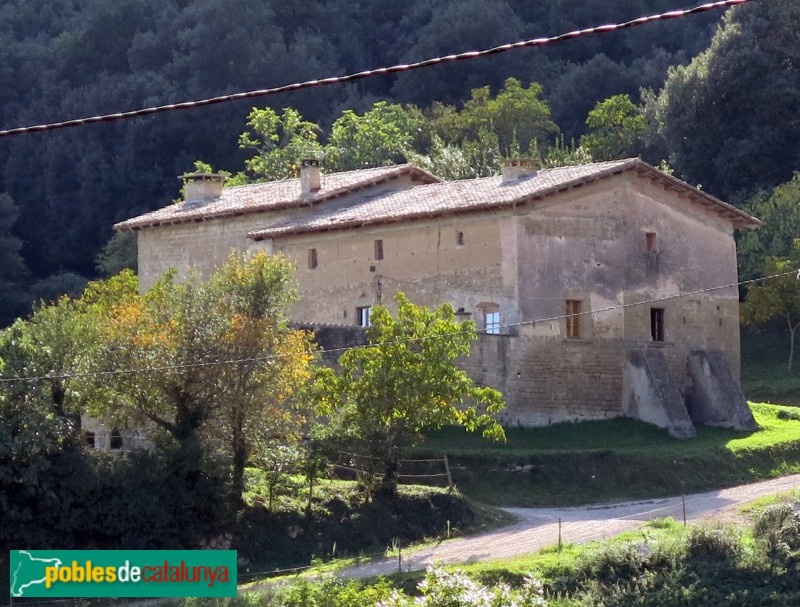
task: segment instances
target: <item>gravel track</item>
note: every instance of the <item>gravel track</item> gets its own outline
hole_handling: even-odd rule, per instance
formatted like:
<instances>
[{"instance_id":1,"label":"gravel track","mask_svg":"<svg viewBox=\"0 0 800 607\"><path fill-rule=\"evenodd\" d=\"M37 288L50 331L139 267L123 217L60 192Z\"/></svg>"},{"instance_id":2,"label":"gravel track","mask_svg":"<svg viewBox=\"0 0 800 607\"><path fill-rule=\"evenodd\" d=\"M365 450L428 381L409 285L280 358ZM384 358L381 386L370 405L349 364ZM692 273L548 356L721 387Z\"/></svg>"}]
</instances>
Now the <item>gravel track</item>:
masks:
<instances>
[{"instance_id":1,"label":"gravel track","mask_svg":"<svg viewBox=\"0 0 800 607\"><path fill-rule=\"evenodd\" d=\"M435 562L446 564L467 563L512 557L530 553L557 544L560 518L562 542L578 544L606 538L637 528L648 520L670 516L679 521L683 521L683 498L679 497L570 508L503 508L518 518L516 524L478 535L439 543L435 546L402 555L402 571L420 570ZM738 510L744 504L765 495L780 493L800 487L800 474L730 488L685 496L686 518L688 523L703 520L741 520ZM343 578L365 578L398 572L398 561L396 557L375 560L341 570L338 575Z\"/></svg>"}]
</instances>

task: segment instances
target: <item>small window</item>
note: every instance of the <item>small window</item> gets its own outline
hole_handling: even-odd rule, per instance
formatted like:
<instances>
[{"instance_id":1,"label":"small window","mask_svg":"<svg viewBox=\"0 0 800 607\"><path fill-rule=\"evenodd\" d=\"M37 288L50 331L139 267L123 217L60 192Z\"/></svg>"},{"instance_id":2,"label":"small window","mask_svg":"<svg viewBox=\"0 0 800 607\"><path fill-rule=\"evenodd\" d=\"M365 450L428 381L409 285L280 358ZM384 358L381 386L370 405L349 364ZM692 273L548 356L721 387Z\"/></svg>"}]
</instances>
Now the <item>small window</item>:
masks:
<instances>
[{"instance_id":1,"label":"small window","mask_svg":"<svg viewBox=\"0 0 800 607\"><path fill-rule=\"evenodd\" d=\"M645 232L645 246L647 252L657 252L657 236L655 232L647 231L649 232Z\"/></svg>"},{"instance_id":2,"label":"small window","mask_svg":"<svg viewBox=\"0 0 800 607\"><path fill-rule=\"evenodd\" d=\"M94 448L95 446L95 433L90 431L85 431L84 434L84 438L86 443L90 448Z\"/></svg>"},{"instance_id":3,"label":"small window","mask_svg":"<svg viewBox=\"0 0 800 607\"><path fill-rule=\"evenodd\" d=\"M484 311L484 327L487 334L499 334L500 332L501 322L500 313L497 309L493 311Z\"/></svg>"},{"instance_id":4,"label":"small window","mask_svg":"<svg viewBox=\"0 0 800 607\"><path fill-rule=\"evenodd\" d=\"M665 310L662 308L651 308L650 313L651 332L652 340L662 342L665 340L664 323L664 316Z\"/></svg>"},{"instance_id":5,"label":"small window","mask_svg":"<svg viewBox=\"0 0 800 607\"><path fill-rule=\"evenodd\" d=\"M463 246L465 241L464 240L464 235L463 231L458 231L457 234L457 245L459 246Z\"/></svg>"},{"instance_id":6,"label":"small window","mask_svg":"<svg viewBox=\"0 0 800 607\"><path fill-rule=\"evenodd\" d=\"M566 300L566 337L573 339L581 339L581 310L582 304L581 300Z\"/></svg>"},{"instance_id":7,"label":"small window","mask_svg":"<svg viewBox=\"0 0 800 607\"><path fill-rule=\"evenodd\" d=\"M308 250L308 269L316 269L318 265L317 251L314 247Z\"/></svg>"},{"instance_id":8,"label":"small window","mask_svg":"<svg viewBox=\"0 0 800 607\"><path fill-rule=\"evenodd\" d=\"M367 306L365 307L357 307L356 312L356 316L357 322L359 327L370 327L371 306Z\"/></svg>"},{"instance_id":9,"label":"small window","mask_svg":"<svg viewBox=\"0 0 800 607\"><path fill-rule=\"evenodd\" d=\"M381 260L384 258L383 249L383 241L379 239L374 241L374 260Z\"/></svg>"},{"instance_id":10,"label":"small window","mask_svg":"<svg viewBox=\"0 0 800 607\"><path fill-rule=\"evenodd\" d=\"M119 431L115 429L112 431L110 439L110 449L114 450L118 450L122 449L123 445L123 438Z\"/></svg>"}]
</instances>

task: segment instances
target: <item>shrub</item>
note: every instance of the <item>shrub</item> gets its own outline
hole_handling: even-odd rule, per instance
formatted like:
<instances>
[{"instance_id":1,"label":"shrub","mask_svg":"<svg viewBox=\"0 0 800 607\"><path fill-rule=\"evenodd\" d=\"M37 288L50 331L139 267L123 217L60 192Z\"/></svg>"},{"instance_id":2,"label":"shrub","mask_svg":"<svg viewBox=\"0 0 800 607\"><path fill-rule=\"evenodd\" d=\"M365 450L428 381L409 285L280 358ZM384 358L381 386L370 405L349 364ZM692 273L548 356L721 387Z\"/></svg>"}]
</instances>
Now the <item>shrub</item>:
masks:
<instances>
[{"instance_id":1,"label":"shrub","mask_svg":"<svg viewBox=\"0 0 800 607\"><path fill-rule=\"evenodd\" d=\"M321 582L302 582L289 589L280 604L296 607L364 607L374 605L389 598L392 592L392 586L388 581L382 580L373 585L367 585L357 580L341 581L330 577Z\"/></svg>"},{"instance_id":2,"label":"shrub","mask_svg":"<svg viewBox=\"0 0 800 607\"><path fill-rule=\"evenodd\" d=\"M541 581L529 576L525 578L520 588L515 589L504 583L499 583L491 588L475 580L460 570L448 571L437 565L428 568L425 578L417 585L420 596L413 599L402 593L395 591L385 600L377 604L381 607L547 607L547 602L544 597Z\"/></svg>"},{"instance_id":3,"label":"shrub","mask_svg":"<svg viewBox=\"0 0 800 607\"><path fill-rule=\"evenodd\" d=\"M732 526L718 525L714 526L703 525L692 528L688 543L688 556L698 559L715 560L733 560L740 554L741 544L739 533Z\"/></svg>"},{"instance_id":4,"label":"shrub","mask_svg":"<svg viewBox=\"0 0 800 607\"><path fill-rule=\"evenodd\" d=\"M776 417L781 420L789 420L800 421L800 412L794 411L789 411L784 409L780 409L776 414Z\"/></svg>"},{"instance_id":5,"label":"shrub","mask_svg":"<svg viewBox=\"0 0 800 607\"><path fill-rule=\"evenodd\" d=\"M779 503L768 506L758 517L755 522L753 529L754 535L759 538L764 538L770 534L778 531L791 519L796 515L791 505L786 503Z\"/></svg>"},{"instance_id":6,"label":"shrub","mask_svg":"<svg viewBox=\"0 0 800 607\"><path fill-rule=\"evenodd\" d=\"M790 504L775 504L765 509L755 522L754 529L754 535L761 540L765 552L770 561L774 565L790 566L800 562L800 514L794 511Z\"/></svg>"},{"instance_id":7,"label":"shrub","mask_svg":"<svg viewBox=\"0 0 800 607\"><path fill-rule=\"evenodd\" d=\"M651 551L649 545L642 545L631 543L611 544L606 545L592 556L585 564L585 572L588 578L607 584L612 584L622 580L628 580L641 574L646 567L646 563Z\"/></svg>"}]
</instances>

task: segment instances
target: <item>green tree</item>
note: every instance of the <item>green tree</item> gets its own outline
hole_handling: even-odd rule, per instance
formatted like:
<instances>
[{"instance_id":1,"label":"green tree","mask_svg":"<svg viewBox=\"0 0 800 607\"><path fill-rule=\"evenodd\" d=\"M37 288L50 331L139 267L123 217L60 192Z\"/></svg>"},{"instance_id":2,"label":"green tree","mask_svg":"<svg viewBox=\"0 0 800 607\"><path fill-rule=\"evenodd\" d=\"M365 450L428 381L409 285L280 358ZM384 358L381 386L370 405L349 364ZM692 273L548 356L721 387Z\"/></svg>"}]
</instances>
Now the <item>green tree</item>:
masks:
<instances>
[{"instance_id":1,"label":"green tree","mask_svg":"<svg viewBox=\"0 0 800 607\"><path fill-rule=\"evenodd\" d=\"M742 199L761 189L769 189L791 177L800 155L800 121L797 114L800 86L797 51L796 26L800 19L800 5L793 0L773 0L766 3L752 3L726 11L723 26L717 30L708 49L693 59L689 65L670 68L667 80L659 95L654 113L658 123L658 133L669 152L669 161L683 178L721 197Z\"/></svg>"},{"instance_id":2,"label":"green tree","mask_svg":"<svg viewBox=\"0 0 800 607\"><path fill-rule=\"evenodd\" d=\"M627 94L611 96L599 103L589 113L586 120L586 125L591 131L582 137L580 145L588 151L594 161L613 160L633 155L636 150L638 139L647 127L646 119Z\"/></svg>"},{"instance_id":3,"label":"green tree","mask_svg":"<svg viewBox=\"0 0 800 607\"><path fill-rule=\"evenodd\" d=\"M745 208L748 212L761 220L763 224L756 230L748 231L740 236L737 245L740 274L746 278L752 277L760 272L766 259L770 257L788 257L793 254L795 241L800 235L800 173L796 173L792 180L778 186L769 193L760 193L753 197Z\"/></svg>"},{"instance_id":4,"label":"green tree","mask_svg":"<svg viewBox=\"0 0 800 607\"><path fill-rule=\"evenodd\" d=\"M254 107L248 116L247 125L253 131L247 131L239 137L239 148L253 150L256 154L245 162L246 173L257 180L274 180L298 176L300 161L309 155L315 155L323 151L318 139L320 128L317 124L304 119L298 111L292 108L285 108L281 115L270 108L259 109Z\"/></svg>"},{"instance_id":5,"label":"green tree","mask_svg":"<svg viewBox=\"0 0 800 607\"><path fill-rule=\"evenodd\" d=\"M93 403L92 413L101 418L161 431L189 452L211 448L229 458L234 497L242 499L244 469L258 440L279 438L287 441L297 434L297 426L302 420L302 412L297 410L297 393L310 377L311 354L307 335L289 328L284 309L294 299L292 285L293 267L287 259L261 252L251 256L232 253L226 264L206 280L195 272L178 282L174 273L168 273L144 294L139 296L135 277L127 271L109 280L92 284L80 303L95 314L100 328L100 370L126 369L126 374L98 374L96 389L104 396Z\"/></svg>"},{"instance_id":6,"label":"green tree","mask_svg":"<svg viewBox=\"0 0 800 607\"><path fill-rule=\"evenodd\" d=\"M24 261L21 255L22 241L11 232L19 215L19 211L13 199L3 192L0 196L0 327L11 323L15 317L26 311L30 306L30 298L22 283L28 272Z\"/></svg>"},{"instance_id":7,"label":"green tree","mask_svg":"<svg viewBox=\"0 0 800 607\"><path fill-rule=\"evenodd\" d=\"M445 142L462 144L466 141L477 141L481 130L489 131L497 137L499 150L504 156L517 155L521 152L530 152L537 156L536 142L549 140L559 129L552 120L550 110L545 100L541 99L543 89L540 84L533 82L526 88L516 78L508 78L495 97L488 86L474 89L469 99L460 111L451 106L434 104L430 113L430 127L432 132L440 136Z\"/></svg>"},{"instance_id":8,"label":"green tree","mask_svg":"<svg viewBox=\"0 0 800 607\"><path fill-rule=\"evenodd\" d=\"M91 351L96 343L94 327L80 312L74 301L63 297L57 304L41 306L26 320L20 319L0 333L0 410L0 509L3 513L4 524L0 530L0 540L9 545L52 545L59 542L53 528L69 534L68 525L59 526L73 506L72 494L86 473L81 460L81 411L87 406L88 394L79 374L90 369Z\"/></svg>"},{"instance_id":9,"label":"green tree","mask_svg":"<svg viewBox=\"0 0 800 607\"><path fill-rule=\"evenodd\" d=\"M576 147L573 140L569 145L565 144L563 136L559 136L555 141L553 146L548 149L547 154L542 163L542 168L552 168L564 166L570 166L581 165L590 163L594 160L586 148L581 144Z\"/></svg>"},{"instance_id":10,"label":"green tree","mask_svg":"<svg viewBox=\"0 0 800 607\"><path fill-rule=\"evenodd\" d=\"M96 259L96 267L102 276L109 277L119 273L128 268L136 273L138 265L138 237L136 232L128 232L115 232Z\"/></svg>"},{"instance_id":11,"label":"green tree","mask_svg":"<svg viewBox=\"0 0 800 607\"><path fill-rule=\"evenodd\" d=\"M476 386L466 373L455 365L455 359L469 354L471 341L475 339L475 326L473 321L457 322L452 306L444 304L433 310L412 304L402 292L395 297L398 312L394 319L386 307L378 306L371 311L371 325L367 331L370 347L350 349L339 358L340 374L328 369L321 373L319 381L320 412L329 418L332 432L355 440L366 448L367 454L385 464L381 491L392 496L396 491L399 458L403 450L421 437L425 431L453 424L463 426L469 431L482 430L484 436L497 440L505 438L503 430L494 417L504 406L501 393L491 388Z\"/></svg>"},{"instance_id":12,"label":"green tree","mask_svg":"<svg viewBox=\"0 0 800 607\"><path fill-rule=\"evenodd\" d=\"M328 144L325 148L326 165L330 171L339 171L382 166L405 162L409 151L414 141L416 131L422 127L421 122L399 105L381 101L375 103L372 109L361 115L347 109L332 125Z\"/></svg>"},{"instance_id":13,"label":"green tree","mask_svg":"<svg viewBox=\"0 0 800 607\"><path fill-rule=\"evenodd\" d=\"M440 137L434 134L431 137L430 149L426 155L414 152L409 153L409 161L443 179L447 180L470 179L493 176L499 173L502 159L496 134L485 129L480 129L476 140L465 140L462 144L454 143L447 143Z\"/></svg>"},{"instance_id":14,"label":"green tree","mask_svg":"<svg viewBox=\"0 0 800 607\"><path fill-rule=\"evenodd\" d=\"M310 335L290 328L284 311L295 296L292 288L293 266L286 258L260 253L248 258L232 253L227 263L210 278L208 286L217 300L216 313L230 320L222 338L227 359L237 362L221 367L218 380L223 386L222 423L212 428L221 435L231 458L234 495L240 500L244 489L244 469L253 457L276 441L284 445L294 445L300 440L306 419L302 390L310 380L313 360Z\"/></svg>"},{"instance_id":15,"label":"green tree","mask_svg":"<svg viewBox=\"0 0 800 607\"><path fill-rule=\"evenodd\" d=\"M742 319L745 324L761 324L775 320L785 321L789 334L790 347L787 367L792 370L796 334L800 325L800 282L794 272L800 265L797 254L794 258L767 258L762 267L762 276L771 276L777 274L786 274L780 277L767 279L762 282L753 284L748 288L746 298L741 310Z\"/></svg>"},{"instance_id":16,"label":"green tree","mask_svg":"<svg viewBox=\"0 0 800 607\"><path fill-rule=\"evenodd\" d=\"M0 528L0 542L4 545L34 545L46 548L156 548L166 546L195 546L198 540L218 531L229 501L219 499L225 484L219 467L198 466L198 454L160 448L121 459L88 449L81 431L81 415L96 402L114 395L99 389L89 378L97 370L96 363L102 345L96 316L84 301L63 297L55 304L39 306L29 319L21 319L0 334L0 416L0 506L4 523ZM185 473L202 468L195 479Z\"/></svg>"},{"instance_id":17,"label":"green tree","mask_svg":"<svg viewBox=\"0 0 800 607\"><path fill-rule=\"evenodd\" d=\"M98 345L98 331L93 319L85 314L77 303L67 297L63 297L51 305L44 304L37 308L28 320L20 319L0 334L0 360L3 366L2 370L5 377L32 377L37 379L33 381L20 381L4 384L7 398L14 402L23 402L35 409L46 412L68 422L76 433L80 428L81 412L87 410L89 393L80 375L92 369L92 361Z\"/></svg>"}]
</instances>

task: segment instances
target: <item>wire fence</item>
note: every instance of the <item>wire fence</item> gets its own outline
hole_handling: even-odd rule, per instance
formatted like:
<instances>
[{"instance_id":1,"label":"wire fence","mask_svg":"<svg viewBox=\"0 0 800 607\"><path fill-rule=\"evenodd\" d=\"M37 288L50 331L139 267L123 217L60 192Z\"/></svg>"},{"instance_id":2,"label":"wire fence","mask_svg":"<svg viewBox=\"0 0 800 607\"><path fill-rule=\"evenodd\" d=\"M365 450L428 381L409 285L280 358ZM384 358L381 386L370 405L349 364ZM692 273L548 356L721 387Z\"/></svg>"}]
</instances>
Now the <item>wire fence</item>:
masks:
<instances>
[{"instance_id":1,"label":"wire fence","mask_svg":"<svg viewBox=\"0 0 800 607\"><path fill-rule=\"evenodd\" d=\"M397 461L397 468L395 476L399 484L413 484L439 486L446 484L449 491L453 491L454 485L447 455L438 458L416 459L401 459ZM363 480L371 484L384 474L386 470L386 464L383 459L374 456L340 451L331 463L334 471L334 477L343 480Z\"/></svg>"},{"instance_id":2,"label":"wire fence","mask_svg":"<svg viewBox=\"0 0 800 607\"><path fill-rule=\"evenodd\" d=\"M532 543L518 554L554 547L559 551L567 544L579 544L608 537L671 517L678 523L687 526L702 519L702 515L709 511L709 496L706 494L668 498L654 502L644 502L597 507L598 516L592 518L590 509L567 508L555 510L563 514L536 523L518 524L511 530L507 528L500 531L503 539L488 537L490 542L496 549L536 530L539 536L538 546ZM445 554L437 552L439 547L412 550L396 542L384 550L337 560L344 568L336 568L336 559L326 563L327 569L343 578L354 576L364 577L362 573L347 569L369 564L380 570L380 575L396 572L405 573L422 569ZM10 607L112 607L155 607L172 604L180 600L172 598L158 599L117 598L111 599L24 599L20 598L1 603ZM247 593L266 590L279 582L274 579L301 575L320 568L320 562L301 566L239 572L239 596ZM444 458L429 460L405 460L411 462L442 463ZM625 509L626 514L614 515L616 508ZM720 504L731 504L729 499L719 497ZM597 525L601 525L603 530L598 536ZM488 553L486 560L497 558ZM448 561L455 562L453 558L447 557ZM541 512L553 512L552 508Z\"/></svg>"}]
</instances>

